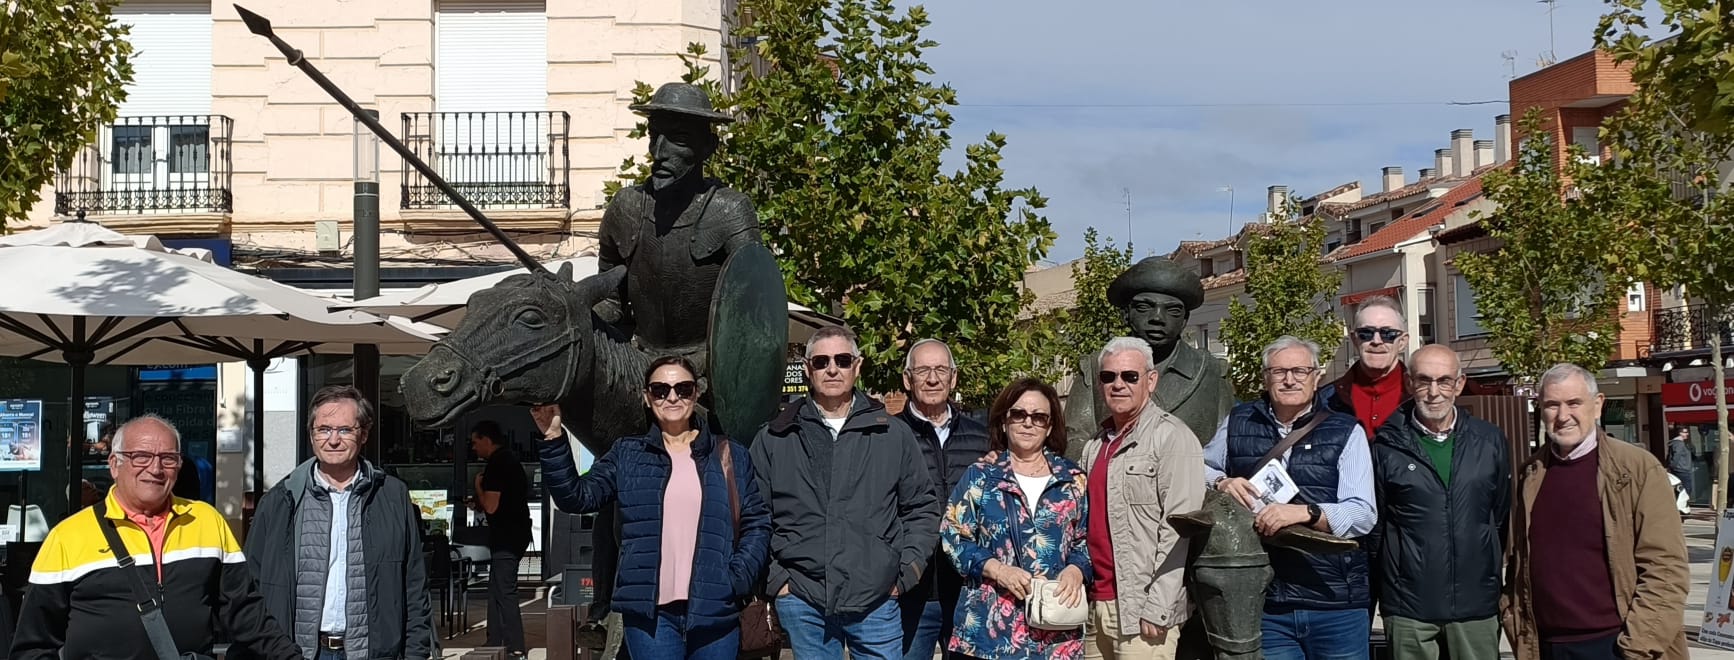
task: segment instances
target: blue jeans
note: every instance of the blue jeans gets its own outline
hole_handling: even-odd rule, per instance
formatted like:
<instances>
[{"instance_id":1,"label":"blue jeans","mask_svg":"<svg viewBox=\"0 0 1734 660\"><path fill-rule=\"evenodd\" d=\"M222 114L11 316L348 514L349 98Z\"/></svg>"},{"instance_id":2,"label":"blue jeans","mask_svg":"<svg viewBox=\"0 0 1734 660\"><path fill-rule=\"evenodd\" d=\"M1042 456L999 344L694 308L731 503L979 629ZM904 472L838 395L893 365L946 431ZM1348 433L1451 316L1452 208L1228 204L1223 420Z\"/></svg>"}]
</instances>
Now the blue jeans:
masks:
<instances>
[{"instance_id":1,"label":"blue jeans","mask_svg":"<svg viewBox=\"0 0 1734 660\"><path fill-rule=\"evenodd\" d=\"M775 603L780 621L786 632L795 657L801 660L842 660L845 644L852 660L901 660L903 656L903 635L900 612L896 600L888 597L869 613L848 615L826 615L793 594L778 596Z\"/></svg>"},{"instance_id":2,"label":"blue jeans","mask_svg":"<svg viewBox=\"0 0 1734 660\"><path fill-rule=\"evenodd\" d=\"M346 655L345 651L328 649L321 647L316 651L316 660L346 660Z\"/></svg>"},{"instance_id":3,"label":"blue jeans","mask_svg":"<svg viewBox=\"0 0 1734 660\"><path fill-rule=\"evenodd\" d=\"M905 641L903 660L930 660L934 657L936 644L943 650L949 641L950 622L945 620L941 601L924 599L918 594L907 599L899 599Z\"/></svg>"},{"instance_id":4,"label":"blue jeans","mask_svg":"<svg viewBox=\"0 0 1734 660\"><path fill-rule=\"evenodd\" d=\"M1367 610L1359 609L1337 610L1297 610L1266 611L1262 619L1263 654L1267 660L1367 660L1370 655L1371 622Z\"/></svg>"},{"instance_id":5,"label":"blue jeans","mask_svg":"<svg viewBox=\"0 0 1734 660\"><path fill-rule=\"evenodd\" d=\"M684 630L686 621L686 603L682 601L659 606L654 621L630 620L625 622L623 639L632 660L732 660L738 656L740 640L738 626L717 630L688 632Z\"/></svg>"}]
</instances>

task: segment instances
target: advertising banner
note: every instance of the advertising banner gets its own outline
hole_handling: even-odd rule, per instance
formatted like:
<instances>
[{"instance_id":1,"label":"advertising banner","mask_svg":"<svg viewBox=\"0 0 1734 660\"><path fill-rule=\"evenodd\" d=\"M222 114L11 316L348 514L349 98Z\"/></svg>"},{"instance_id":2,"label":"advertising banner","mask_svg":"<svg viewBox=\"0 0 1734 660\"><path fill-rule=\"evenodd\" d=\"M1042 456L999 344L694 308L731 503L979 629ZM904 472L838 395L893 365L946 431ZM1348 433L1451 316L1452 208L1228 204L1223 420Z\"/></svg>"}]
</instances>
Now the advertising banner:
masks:
<instances>
[{"instance_id":1,"label":"advertising banner","mask_svg":"<svg viewBox=\"0 0 1734 660\"><path fill-rule=\"evenodd\" d=\"M43 404L41 400L6 399L0 401L0 471L35 471L40 468L42 441Z\"/></svg>"}]
</instances>

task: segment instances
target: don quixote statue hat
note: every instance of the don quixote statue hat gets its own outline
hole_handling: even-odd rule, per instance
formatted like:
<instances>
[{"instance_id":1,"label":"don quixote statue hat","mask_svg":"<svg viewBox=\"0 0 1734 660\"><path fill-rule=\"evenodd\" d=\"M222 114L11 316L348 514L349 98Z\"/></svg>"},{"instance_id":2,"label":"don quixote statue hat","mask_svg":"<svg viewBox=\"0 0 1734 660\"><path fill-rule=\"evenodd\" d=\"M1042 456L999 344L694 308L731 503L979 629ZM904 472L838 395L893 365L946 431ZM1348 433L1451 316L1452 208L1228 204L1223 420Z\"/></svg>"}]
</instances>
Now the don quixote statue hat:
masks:
<instances>
[{"instance_id":1,"label":"don quixote statue hat","mask_svg":"<svg viewBox=\"0 0 1734 660\"><path fill-rule=\"evenodd\" d=\"M636 113L648 116L653 114L664 113L680 115L699 119L714 123L729 123L734 121L733 117L715 110L706 92L701 88L693 84L676 82L664 84L657 89L647 103L629 105L629 109Z\"/></svg>"}]
</instances>

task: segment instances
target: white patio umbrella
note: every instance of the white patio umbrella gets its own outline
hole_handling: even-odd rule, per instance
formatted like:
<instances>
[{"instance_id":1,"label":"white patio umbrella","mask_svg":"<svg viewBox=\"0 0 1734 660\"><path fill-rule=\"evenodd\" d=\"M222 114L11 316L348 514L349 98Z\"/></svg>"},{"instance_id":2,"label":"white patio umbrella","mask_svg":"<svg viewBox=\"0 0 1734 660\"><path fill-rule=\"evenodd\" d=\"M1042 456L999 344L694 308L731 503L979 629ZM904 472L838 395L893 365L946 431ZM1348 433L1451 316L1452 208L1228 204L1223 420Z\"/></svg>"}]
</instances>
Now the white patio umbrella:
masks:
<instances>
[{"instance_id":1,"label":"white patio umbrella","mask_svg":"<svg viewBox=\"0 0 1734 660\"><path fill-rule=\"evenodd\" d=\"M263 368L276 357L370 343L398 349L434 341L434 334L408 321L393 322L361 311L329 309L329 301L282 284L237 272L162 246L154 237L125 236L91 223L71 222L0 238L0 283L16 283L0 295L0 355L67 363L71 368L71 416L77 418L84 395L84 367L93 364L152 364L244 360L254 369L255 392L262 392ZM80 418L68 420L73 442L67 453L71 502L76 505L78 476L72 469L74 448L82 447L84 427ZM262 415L255 415L255 489L262 491Z\"/></svg>"}]
</instances>

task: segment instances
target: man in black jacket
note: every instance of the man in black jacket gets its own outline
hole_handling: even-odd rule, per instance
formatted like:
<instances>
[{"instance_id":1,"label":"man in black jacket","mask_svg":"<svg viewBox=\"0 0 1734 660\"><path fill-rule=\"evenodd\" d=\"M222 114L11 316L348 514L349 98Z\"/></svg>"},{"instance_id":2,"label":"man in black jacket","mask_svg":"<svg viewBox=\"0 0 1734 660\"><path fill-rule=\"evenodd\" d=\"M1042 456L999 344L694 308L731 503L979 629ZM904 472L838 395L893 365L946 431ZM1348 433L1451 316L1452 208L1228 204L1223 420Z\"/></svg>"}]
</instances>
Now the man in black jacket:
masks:
<instances>
[{"instance_id":1,"label":"man in black jacket","mask_svg":"<svg viewBox=\"0 0 1734 660\"><path fill-rule=\"evenodd\" d=\"M909 396L908 404L898 416L913 431L927 465L937 498L943 507L964 472L988 451L987 427L950 401L957 382L957 367L948 345L936 339L923 339L914 343L907 354L903 381ZM917 587L900 597L904 632L904 657L908 660L932 660L937 643L942 649L951 635L953 614L963 580L937 543L928 569Z\"/></svg>"},{"instance_id":2,"label":"man in black jacket","mask_svg":"<svg viewBox=\"0 0 1734 660\"><path fill-rule=\"evenodd\" d=\"M806 660L842 660L845 644L852 659L901 659L904 635L896 596L918 586L938 541L940 507L918 444L907 426L854 387L862 366L857 341L849 330L830 325L817 331L807 343L806 358L811 395L792 404L758 432L750 451L760 492L769 506L772 525L771 558L766 585L796 657Z\"/></svg>"},{"instance_id":3,"label":"man in black jacket","mask_svg":"<svg viewBox=\"0 0 1734 660\"><path fill-rule=\"evenodd\" d=\"M1410 359L1408 376L1414 397L1380 428L1372 451L1379 516L1371 540L1385 626L1395 660L1416 660L1447 657L1457 660L1496 660L1499 656L1499 591L1503 549L1508 530L1511 484L1511 471L1504 432L1454 406L1465 382L1457 355L1449 347L1435 344L1421 348Z\"/></svg>"}]
</instances>

